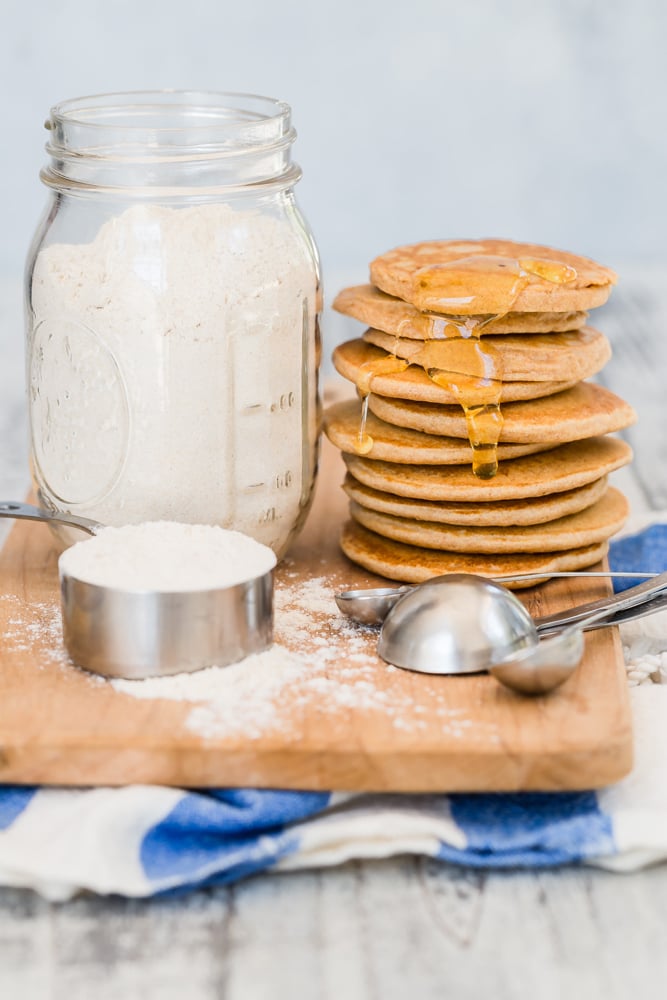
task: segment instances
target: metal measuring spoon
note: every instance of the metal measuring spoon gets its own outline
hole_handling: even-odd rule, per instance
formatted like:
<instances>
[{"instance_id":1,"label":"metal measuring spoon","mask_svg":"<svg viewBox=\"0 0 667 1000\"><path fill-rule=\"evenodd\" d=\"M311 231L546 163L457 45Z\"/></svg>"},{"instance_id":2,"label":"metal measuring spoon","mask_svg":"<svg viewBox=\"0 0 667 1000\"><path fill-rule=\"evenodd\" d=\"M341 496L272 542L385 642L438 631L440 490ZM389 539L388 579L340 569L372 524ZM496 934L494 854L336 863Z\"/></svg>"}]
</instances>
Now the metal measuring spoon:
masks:
<instances>
[{"instance_id":1,"label":"metal measuring spoon","mask_svg":"<svg viewBox=\"0 0 667 1000\"><path fill-rule=\"evenodd\" d=\"M520 693L532 695L548 693L561 685L572 673L581 661L584 649L584 629L601 621L608 625L609 603L602 600L576 609L569 620L573 622L554 636L540 639L539 634L533 648L525 648L509 655L499 662L492 660L488 668L490 673L504 685ZM615 613L638 611L634 617L652 613L658 609L651 607L652 601L665 596L664 591L667 586L667 573L661 573L653 580L625 591L612 600ZM553 623L553 619L543 619L543 626L547 628Z\"/></svg>"},{"instance_id":2,"label":"metal measuring spoon","mask_svg":"<svg viewBox=\"0 0 667 1000\"><path fill-rule=\"evenodd\" d=\"M333 596L336 604L343 615L361 624L374 625L382 624L388 613L402 596L409 591L415 589L415 585L406 584L397 587L357 589L340 592ZM653 579L657 573L587 571L564 571L555 573L535 572L495 577L494 581L501 584L507 584L517 581L540 580L555 578L614 578Z\"/></svg>"},{"instance_id":3,"label":"metal measuring spoon","mask_svg":"<svg viewBox=\"0 0 667 1000\"><path fill-rule=\"evenodd\" d=\"M474 575L453 574L435 579L405 594L388 614L381 631L378 646L378 655L393 665L416 671L437 674L463 674L488 670L505 685L523 693L545 693L562 683L580 661L583 654L583 628L609 616L609 606L601 607L553 637L541 641L536 624L516 596L499 584ZM643 605L667 588L667 572L650 581L635 587L614 598L614 610L618 613Z\"/></svg>"},{"instance_id":4,"label":"metal measuring spoon","mask_svg":"<svg viewBox=\"0 0 667 1000\"><path fill-rule=\"evenodd\" d=\"M529 612L514 594L494 581L470 574L448 574L434 579L405 592L386 616L379 636L378 653L385 660L395 666L431 674L459 674L474 673L486 670L491 659L502 660L537 641L537 632Z\"/></svg>"},{"instance_id":5,"label":"metal measuring spoon","mask_svg":"<svg viewBox=\"0 0 667 1000\"><path fill-rule=\"evenodd\" d=\"M499 662L491 662L488 668L489 673L505 686L516 692L529 695L537 695L549 693L564 683L582 660L584 649L584 631L587 625L592 625L602 619L608 626L607 611L601 610L567 627L553 636L545 638L538 637L536 643L517 651ZM638 609L637 617L653 611L644 607L651 602L629 605L631 610Z\"/></svg>"},{"instance_id":6,"label":"metal measuring spoon","mask_svg":"<svg viewBox=\"0 0 667 1000\"><path fill-rule=\"evenodd\" d=\"M79 666L106 677L140 679L193 671L214 665L226 666L271 647L273 626L273 571L236 585L195 591L132 591L92 584L61 572L60 577L64 644L71 659ZM94 536L106 527L93 520L71 514L45 510L26 504L9 501L0 503L0 517L51 522L79 528Z\"/></svg>"}]
</instances>

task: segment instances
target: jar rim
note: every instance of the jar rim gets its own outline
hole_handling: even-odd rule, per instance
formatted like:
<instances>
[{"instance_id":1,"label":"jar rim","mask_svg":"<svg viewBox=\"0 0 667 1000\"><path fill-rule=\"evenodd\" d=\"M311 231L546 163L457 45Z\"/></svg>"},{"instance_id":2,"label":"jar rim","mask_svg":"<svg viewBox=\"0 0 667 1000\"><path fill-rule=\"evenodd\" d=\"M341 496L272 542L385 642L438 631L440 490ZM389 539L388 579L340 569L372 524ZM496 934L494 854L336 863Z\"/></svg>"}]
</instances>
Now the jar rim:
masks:
<instances>
[{"instance_id":1,"label":"jar rim","mask_svg":"<svg viewBox=\"0 0 667 1000\"><path fill-rule=\"evenodd\" d=\"M138 90L74 98L54 105L44 126L50 131L46 149L51 161L40 175L46 186L83 193L90 189L119 192L132 188L156 196L184 188L236 191L272 186L289 187L299 179L300 171L290 158L290 148L297 135L291 123L291 108L285 101L242 92L193 90Z\"/></svg>"},{"instance_id":2,"label":"jar rim","mask_svg":"<svg viewBox=\"0 0 667 1000\"><path fill-rule=\"evenodd\" d=\"M184 129L202 131L232 130L242 126L245 136L254 129L262 130L269 121L289 123L291 108L286 102L273 98L245 92L165 89L110 92L72 98L55 104L50 110L50 117L45 123L46 128L53 129L60 125L74 125L89 129L119 128L156 133L173 133ZM180 115L180 122L168 121L169 116L176 120Z\"/></svg>"}]
</instances>

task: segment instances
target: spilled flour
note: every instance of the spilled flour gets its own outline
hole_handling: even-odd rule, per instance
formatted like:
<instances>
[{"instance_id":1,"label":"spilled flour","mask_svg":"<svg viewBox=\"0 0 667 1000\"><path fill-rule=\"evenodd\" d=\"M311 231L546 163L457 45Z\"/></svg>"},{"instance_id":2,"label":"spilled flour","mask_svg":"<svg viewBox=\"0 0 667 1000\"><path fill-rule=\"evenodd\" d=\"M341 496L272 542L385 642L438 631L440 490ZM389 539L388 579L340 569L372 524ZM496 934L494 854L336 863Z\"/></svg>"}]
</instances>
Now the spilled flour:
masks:
<instances>
[{"instance_id":1,"label":"spilled flour","mask_svg":"<svg viewBox=\"0 0 667 1000\"><path fill-rule=\"evenodd\" d=\"M271 649L224 668L213 667L192 673L138 681L105 679L86 674L89 683L111 685L116 691L140 699L163 699L192 703L185 720L186 728L207 740L236 735L255 741L268 733L301 732L305 716L313 726L326 717L330 725L353 710L376 714L392 729L417 732L426 727L426 708L412 696L414 676L379 662L376 654L377 630L352 624L337 613L331 584L323 577L291 582L287 571L287 579L275 586L275 644ZM45 605L28 608L16 598L0 597L0 601L14 601L16 605L5 640L10 650L32 651L45 670L56 664L80 682L82 672L72 668L62 645L59 605ZM473 724L462 709L449 706L434 684L429 716L435 714L451 736L463 736ZM389 673L393 682L385 683Z\"/></svg>"},{"instance_id":2,"label":"spilled flour","mask_svg":"<svg viewBox=\"0 0 667 1000\"><path fill-rule=\"evenodd\" d=\"M7 608L6 617L7 626L3 634L3 638L8 651L15 653L23 652L28 653L34 651L36 661L40 667L53 664L66 665L69 661L62 643L62 624L59 604L40 602L27 605L15 595L0 595L0 602Z\"/></svg>"},{"instance_id":3,"label":"spilled flour","mask_svg":"<svg viewBox=\"0 0 667 1000\"><path fill-rule=\"evenodd\" d=\"M207 739L213 739L236 733L250 739L258 739L268 732L287 732L293 730L306 709L309 715L336 716L350 709L380 712L396 728L420 729L426 725L420 716L425 710L406 697L404 685L398 684L396 692L378 685L378 671L398 673L395 668L379 664L375 651L377 631L353 625L336 613L332 590L323 577L275 587L275 645L269 650L226 668L212 668L194 673L140 681L111 681L115 689L138 698L163 698L195 702L187 717L186 727ZM461 730L471 723L467 720L454 718ZM457 710L442 709L455 717L459 714Z\"/></svg>"},{"instance_id":4,"label":"spilled flour","mask_svg":"<svg viewBox=\"0 0 667 1000\"><path fill-rule=\"evenodd\" d=\"M41 670L61 669L64 682L109 685L118 692L139 699L164 699L188 704L185 727L206 741L236 736L255 741L268 734L297 734L324 719L328 725L344 724L350 711L358 710L383 721L389 730L417 733L437 718L442 731L453 737L469 736L473 722L464 710L448 705L437 680L421 676L415 689L415 676L382 663L375 653L377 630L352 624L337 614L330 582L323 576L302 583L284 571L275 591L275 645L269 650L226 668L213 667L193 673L139 681L119 680L109 681L73 668L63 648L59 605L51 602L28 606L16 596L0 595L8 626L2 639L7 653L28 653ZM629 684L667 683L667 611L621 628ZM485 728L484 739L494 738L491 729ZM477 720L475 733L482 728Z\"/></svg>"}]
</instances>

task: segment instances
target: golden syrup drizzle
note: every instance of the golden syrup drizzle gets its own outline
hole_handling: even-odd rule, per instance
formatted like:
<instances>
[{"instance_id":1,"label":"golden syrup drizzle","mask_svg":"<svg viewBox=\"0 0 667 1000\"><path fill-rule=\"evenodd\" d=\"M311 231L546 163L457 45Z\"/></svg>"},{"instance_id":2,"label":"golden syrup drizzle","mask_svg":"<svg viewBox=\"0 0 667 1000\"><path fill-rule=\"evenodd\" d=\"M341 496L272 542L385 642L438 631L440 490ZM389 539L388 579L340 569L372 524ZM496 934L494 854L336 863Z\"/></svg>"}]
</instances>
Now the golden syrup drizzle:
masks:
<instances>
[{"instance_id":1,"label":"golden syrup drizzle","mask_svg":"<svg viewBox=\"0 0 667 1000\"><path fill-rule=\"evenodd\" d=\"M530 282L532 276L558 284L567 284L577 277L576 269L556 261L538 258L511 258L493 255L476 255L421 269L418 273L416 304L430 323L424 349L412 361L423 366L432 381L453 393L464 411L468 435L473 454L473 473L481 479L492 478L498 470L497 449L503 423L500 403L503 373L501 356L491 345L481 343L481 335L485 327L511 310L521 292ZM490 290L504 305L496 314L483 314ZM475 316L435 315L432 310L454 314L465 305ZM470 293L470 288L481 274L484 278L481 294Z\"/></svg>"},{"instance_id":2,"label":"golden syrup drizzle","mask_svg":"<svg viewBox=\"0 0 667 1000\"><path fill-rule=\"evenodd\" d=\"M432 339L424 342L422 349L412 360L424 368L433 382L454 394L464 411L469 441L473 452L473 473L480 478L489 479L497 473L497 446L503 422L500 406L503 370L500 353L490 345L482 343L480 338L481 328L489 321L478 319L461 323L450 320L445 327L446 339Z\"/></svg>"},{"instance_id":3,"label":"golden syrup drizzle","mask_svg":"<svg viewBox=\"0 0 667 1000\"><path fill-rule=\"evenodd\" d=\"M386 357L364 363L360 367L360 371L356 380L356 387L362 401L360 424L354 443L355 452L360 455L366 455L373 449L373 439L366 431L369 399L373 379L377 376L398 373L405 371L409 363L392 353ZM396 336L395 346L400 337Z\"/></svg>"},{"instance_id":4,"label":"golden syrup drizzle","mask_svg":"<svg viewBox=\"0 0 667 1000\"><path fill-rule=\"evenodd\" d=\"M574 268L553 260L527 257L518 259L497 255L474 255L424 267L418 270L414 302L421 311L432 311L455 315L465 307L465 313L480 314L485 313L485 302L490 294L504 305L492 318L497 318L510 312L520 293L530 283L531 275L556 284L568 284L576 278L577 273ZM478 281L481 274L484 279L480 293L470 292L471 282Z\"/></svg>"},{"instance_id":5,"label":"golden syrup drizzle","mask_svg":"<svg viewBox=\"0 0 667 1000\"><path fill-rule=\"evenodd\" d=\"M415 289L414 302L421 311L436 311L455 315L464 308L472 314L484 314L484 300L492 290L493 297L509 304L507 312L520 293L524 274L517 259L493 255L475 255L421 268L417 272L417 283ZM478 280L481 274L484 278L481 295L470 291L472 281Z\"/></svg>"},{"instance_id":6,"label":"golden syrup drizzle","mask_svg":"<svg viewBox=\"0 0 667 1000\"><path fill-rule=\"evenodd\" d=\"M577 277L576 269L554 260L528 257L518 259L497 255L474 255L419 269L413 302L422 313L418 319L405 320L399 325L390 354L385 358L363 364L355 385L362 399L361 421L355 445L358 454L368 454L373 446L372 437L365 432L372 379L377 375L399 373L408 368L408 362L396 357L402 332L408 325L424 334L423 348L410 360L425 370L432 381L454 395L464 411L468 436L473 453L473 473L481 479L492 478L498 470L497 449L503 423L500 405L503 382L502 360L498 350L480 340L484 328L509 312L533 276L557 284L568 284ZM490 315L483 312L490 293L504 304L498 312ZM481 293L470 292L481 275L484 279ZM464 307L473 315L462 316L457 313Z\"/></svg>"},{"instance_id":7,"label":"golden syrup drizzle","mask_svg":"<svg viewBox=\"0 0 667 1000\"><path fill-rule=\"evenodd\" d=\"M459 393L459 400L464 411L469 441L473 452L473 472L479 479L489 479L496 475L498 468L497 448L503 424L503 418L499 402L477 406L471 406L463 403Z\"/></svg>"},{"instance_id":8,"label":"golden syrup drizzle","mask_svg":"<svg viewBox=\"0 0 667 1000\"><path fill-rule=\"evenodd\" d=\"M577 272L575 268L556 261L546 259L528 258L519 258L518 263L523 271L541 278L552 283L559 284L566 284L575 280L577 276Z\"/></svg>"}]
</instances>

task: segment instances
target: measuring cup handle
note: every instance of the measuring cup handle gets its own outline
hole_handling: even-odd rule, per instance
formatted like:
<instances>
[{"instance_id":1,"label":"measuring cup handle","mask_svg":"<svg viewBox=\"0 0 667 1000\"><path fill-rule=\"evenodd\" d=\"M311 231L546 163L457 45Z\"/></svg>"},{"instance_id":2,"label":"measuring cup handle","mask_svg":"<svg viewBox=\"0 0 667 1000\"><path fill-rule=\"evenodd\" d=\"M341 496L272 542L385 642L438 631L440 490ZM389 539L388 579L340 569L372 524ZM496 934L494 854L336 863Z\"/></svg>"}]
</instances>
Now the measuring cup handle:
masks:
<instances>
[{"instance_id":1,"label":"measuring cup handle","mask_svg":"<svg viewBox=\"0 0 667 1000\"><path fill-rule=\"evenodd\" d=\"M53 522L82 529L92 535L96 534L103 526L94 520L67 513L53 512L27 504L14 501L0 501L0 517L24 520L33 520L45 522Z\"/></svg>"}]
</instances>

